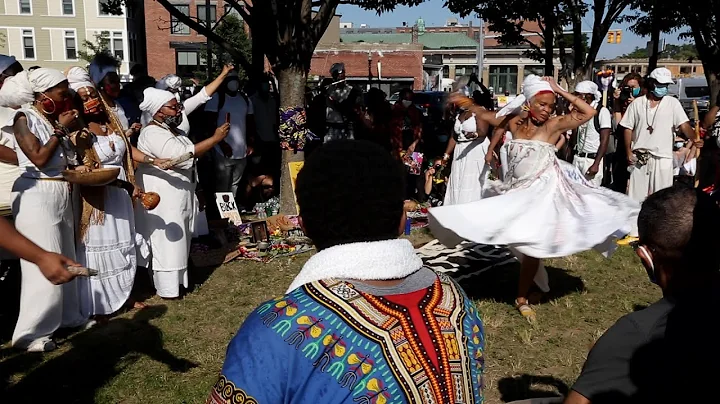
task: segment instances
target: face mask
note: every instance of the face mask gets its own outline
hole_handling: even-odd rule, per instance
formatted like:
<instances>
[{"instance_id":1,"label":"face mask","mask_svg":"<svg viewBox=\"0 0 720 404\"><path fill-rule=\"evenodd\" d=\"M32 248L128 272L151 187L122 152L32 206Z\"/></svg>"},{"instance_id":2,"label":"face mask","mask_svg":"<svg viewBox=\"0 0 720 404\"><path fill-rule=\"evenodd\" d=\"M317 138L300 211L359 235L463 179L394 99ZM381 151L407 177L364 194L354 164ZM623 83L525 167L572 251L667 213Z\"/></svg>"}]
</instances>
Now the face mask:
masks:
<instances>
[{"instance_id":1,"label":"face mask","mask_svg":"<svg viewBox=\"0 0 720 404\"><path fill-rule=\"evenodd\" d=\"M64 112L72 109L72 101L70 98L66 98L62 101L56 102L46 95L42 94L46 97L40 102L43 112L49 115L59 116L60 114Z\"/></svg>"},{"instance_id":2,"label":"face mask","mask_svg":"<svg viewBox=\"0 0 720 404\"><path fill-rule=\"evenodd\" d=\"M117 98L119 95L119 89L117 90L115 90L113 86L109 84L106 84L103 88L106 94L112 98Z\"/></svg>"},{"instance_id":3,"label":"face mask","mask_svg":"<svg viewBox=\"0 0 720 404\"><path fill-rule=\"evenodd\" d=\"M632 91L632 95L635 99L636 98L640 95L641 92L641 88L637 87L639 88L633 88Z\"/></svg>"},{"instance_id":4,"label":"face mask","mask_svg":"<svg viewBox=\"0 0 720 404\"><path fill-rule=\"evenodd\" d=\"M99 113L100 111L100 107L101 103L99 98L91 98L83 103L84 114L89 115L94 115Z\"/></svg>"},{"instance_id":5,"label":"face mask","mask_svg":"<svg viewBox=\"0 0 720 404\"><path fill-rule=\"evenodd\" d=\"M684 147L684 142L674 142L676 143L674 145L676 149L680 149L680 148Z\"/></svg>"},{"instance_id":6,"label":"face mask","mask_svg":"<svg viewBox=\"0 0 720 404\"><path fill-rule=\"evenodd\" d=\"M407 108L411 106L412 105L412 101L410 100L403 100L402 103L403 106Z\"/></svg>"},{"instance_id":7,"label":"face mask","mask_svg":"<svg viewBox=\"0 0 720 404\"><path fill-rule=\"evenodd\" d=\"M166 116L164 123L166 124L172 128L177 128L183 121L183 114L179 112L178 113L178 114L174 116Z\"/></svg>"},{"instance_id":8,"label":"face mask","mask_svg":"<svg viewBox=\"0 0 720 404\"><path fill-rule=\"evenodd\" d=\"M661 98L667 95L668 93L668 87L656 87L653 91L653 93L656 97Z\"/></svg>"},{"instance_id":9,"label":"face mask","mask_svg":"<svg viewBox=\"0 0 720 404\"><path fill-rule=\"evenodd\" d=\"M240 85L239 81L234 80L229 82L228 82L226 86L228 92L231 93L236 93L239 91Z\"/></svg>"}]
</instances>

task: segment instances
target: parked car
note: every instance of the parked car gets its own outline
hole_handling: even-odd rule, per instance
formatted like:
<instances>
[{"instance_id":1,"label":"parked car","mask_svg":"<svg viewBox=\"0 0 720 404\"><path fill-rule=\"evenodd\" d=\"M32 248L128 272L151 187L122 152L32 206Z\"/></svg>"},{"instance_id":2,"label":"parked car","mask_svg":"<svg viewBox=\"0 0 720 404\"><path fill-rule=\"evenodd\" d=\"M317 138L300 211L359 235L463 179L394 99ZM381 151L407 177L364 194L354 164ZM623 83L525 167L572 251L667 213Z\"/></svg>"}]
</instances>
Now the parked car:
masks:
<instances>
[{"instance_id":1,"label":"parked car","mask_svg":"<svg viewBox=\"0 0 720 404\"><path fill-rule=\"evenodd\" d=\"M693 101L697 102L700 113L708 112L710 104L710 89L705 77L701 78L678 78L675 84L669 86L669 93L679 99L683 107L690 117L692 116L693 110Z\"/></svg>"}]
</instances>

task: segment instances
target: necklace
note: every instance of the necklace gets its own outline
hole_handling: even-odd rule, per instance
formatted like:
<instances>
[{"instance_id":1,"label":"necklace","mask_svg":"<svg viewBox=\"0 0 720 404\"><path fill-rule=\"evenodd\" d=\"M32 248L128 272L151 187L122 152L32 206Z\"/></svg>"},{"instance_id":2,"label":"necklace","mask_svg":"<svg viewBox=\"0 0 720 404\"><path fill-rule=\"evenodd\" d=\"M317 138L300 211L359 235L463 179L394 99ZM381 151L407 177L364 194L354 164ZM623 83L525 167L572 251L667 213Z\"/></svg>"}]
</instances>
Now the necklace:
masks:
<instances>
[{"instance_id":1,"label":"necklace","mask_svg":"<svg viewBox=\"0 0 720 404\"><path fill-rule=\"evenodd\" d=\"M649 116L649 112L651 108L650 105L651 102L648 98L646 106L646 121L648 125L647 129L650 134L653 134L654 130L654 126L655 120L658 114L662 101L662 99L659 101L654 114L653 117L652 121L650 121Z\"/></svg>"}]
</instances>

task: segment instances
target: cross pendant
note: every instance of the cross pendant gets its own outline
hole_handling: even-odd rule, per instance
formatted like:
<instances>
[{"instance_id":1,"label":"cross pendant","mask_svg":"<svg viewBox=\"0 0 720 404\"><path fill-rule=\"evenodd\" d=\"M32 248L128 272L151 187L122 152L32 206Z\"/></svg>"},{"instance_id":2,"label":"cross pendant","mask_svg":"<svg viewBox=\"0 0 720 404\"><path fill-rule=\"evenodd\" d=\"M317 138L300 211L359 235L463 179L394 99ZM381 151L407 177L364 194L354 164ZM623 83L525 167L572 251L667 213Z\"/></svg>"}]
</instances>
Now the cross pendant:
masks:
<instances>
[{"instance_id":1,"label":"cross pendant","mask_svg":"<svg viewBox=\"0 0 720 404\"><path fill-rule=\"evenodd\" d=\"M653 134L654 128L652 126L648 126L648 128L647 129L650 134Z\"/></svg>"}]
</instances>

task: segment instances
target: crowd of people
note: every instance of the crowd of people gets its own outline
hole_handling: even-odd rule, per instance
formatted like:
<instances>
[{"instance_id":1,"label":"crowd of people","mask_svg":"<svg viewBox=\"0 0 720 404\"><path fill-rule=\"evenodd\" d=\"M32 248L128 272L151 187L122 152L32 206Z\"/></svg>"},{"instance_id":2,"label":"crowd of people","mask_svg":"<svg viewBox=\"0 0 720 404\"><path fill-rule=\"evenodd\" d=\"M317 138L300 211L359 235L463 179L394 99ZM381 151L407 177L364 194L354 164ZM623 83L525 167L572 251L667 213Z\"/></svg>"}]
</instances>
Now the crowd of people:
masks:
<instances>
[{"instance_id":1,"label":"crowd of people","mask_svg":"<svg viewBox=\"0 0 720 404\"><path fill-rule=\"evenodd\" d=\"M610 254L620 238L633 246L651 281L663 289L664 298L649 308L622 318L597 342L565 403L672 402L698 380L711 381L700 369L718 359L691 342L701 322L693 309L711 306L718 287L718 263L711 253L720 220L720 208L708 195L685 185L683 178L694 175L693 155L704 147L677 100L666 95L672 78L666 69L656 69L645 79L629 74L606 108L596 82L582 81L571 94L550 78L526 77L521 95L496 112L489 91L478 81L476 92L464 87L450 96L434 127L413 103L414 91L403 88L394 106L378 88L365 93L347 83L343 64L335 64L319 92L308 98L308 125L314 133L295 186L301 226L317 249L282 297L263 303L247 318L228 348L225 364L207 402L378 402L482 403L486 339L480 312L452 278L425 268L408 240L397 239L406 227L408 198L430 202L431 231L450 248L465 240L509 247L522 263L515 308L530 321L536 321L532 305L550 286L541 260L593 249ZM76 66L63 72L41 67L23 68L14 58L0 55L0 110L2 114L1 179L15 167L11 201L16 234L4 220L0 224L13 238L1 244L22 258L20 310L12 341L14 347L42 352L57 348L51 337L60 328L88 328L124 307L144 307L132 297L138 268L147 268L158 297L176 299L189 284L188 261L191 238L201 232L202 223L217 215L205 201L219 192L232 192L244 207L273 195L280 168L277 96L271 76L245 88L231 65L225 67L218 77L190 92L175 74L157 80L136 69L133 81L121 87L116 64L99 54L87 69ZM80 184L72 178L89 177L115 168L118 177L103 184ZM65 267L85 267L97 270L97 276L72 279ZM661 357L682 347L681 370ZM346 206L361 206L368 214L360 222ZM570 144L572 163L557 157ZM655 389L655 381L670 377L674 381ZM706 397L695 388L693 398Z\"/></svg>"}]
</instances>

